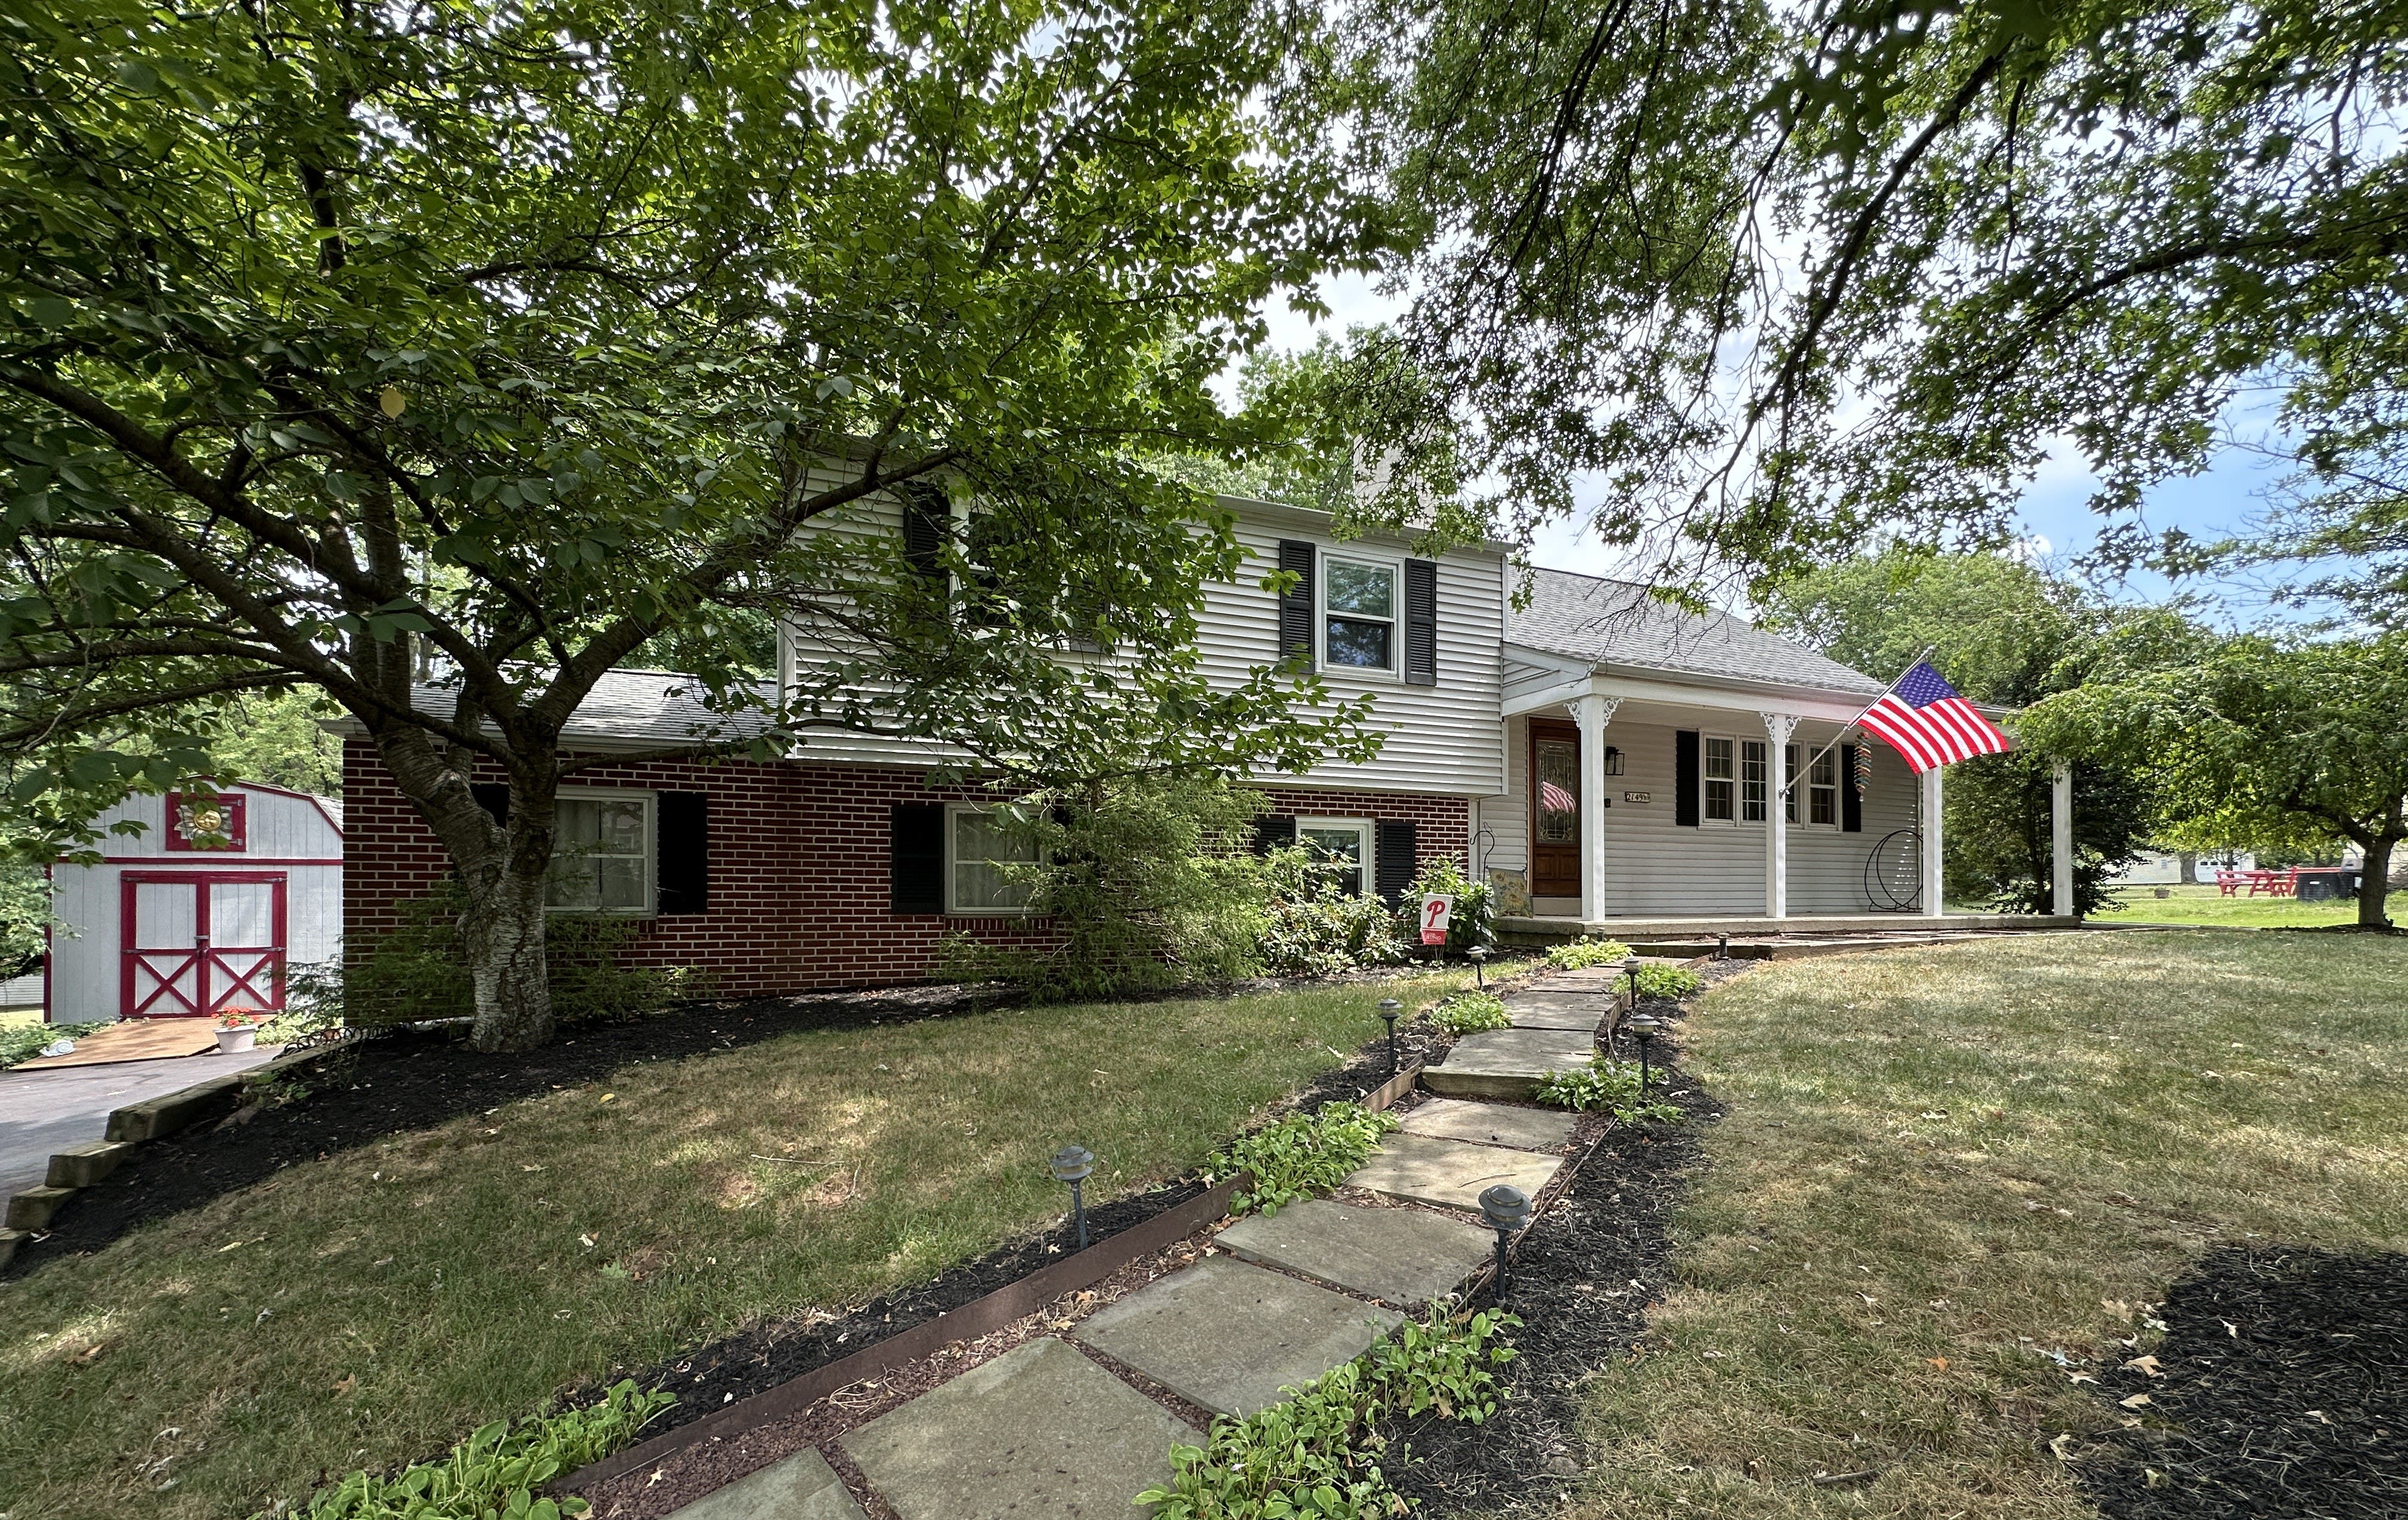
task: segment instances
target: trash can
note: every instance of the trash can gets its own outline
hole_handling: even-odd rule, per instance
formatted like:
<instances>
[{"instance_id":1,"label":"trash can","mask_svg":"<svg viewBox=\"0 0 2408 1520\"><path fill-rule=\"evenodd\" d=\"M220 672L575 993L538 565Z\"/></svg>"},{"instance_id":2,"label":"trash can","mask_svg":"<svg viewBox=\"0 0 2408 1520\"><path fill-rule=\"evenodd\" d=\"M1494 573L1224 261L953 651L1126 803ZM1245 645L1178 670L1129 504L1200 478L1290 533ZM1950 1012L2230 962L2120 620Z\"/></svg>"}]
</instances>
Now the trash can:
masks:
<instances>
[{"instance_id":1,"label":"trash can","mask_svg":"<svg viewBox=\"0 0 2408 1520\"><path fill-rule=\"evenodd\" d=\"M2296 897L2302 901L2332 901L2355 897L2358 872L2353 869L2334 868L2302 868L2296 873Z\"/></svg>"}]
</instances>

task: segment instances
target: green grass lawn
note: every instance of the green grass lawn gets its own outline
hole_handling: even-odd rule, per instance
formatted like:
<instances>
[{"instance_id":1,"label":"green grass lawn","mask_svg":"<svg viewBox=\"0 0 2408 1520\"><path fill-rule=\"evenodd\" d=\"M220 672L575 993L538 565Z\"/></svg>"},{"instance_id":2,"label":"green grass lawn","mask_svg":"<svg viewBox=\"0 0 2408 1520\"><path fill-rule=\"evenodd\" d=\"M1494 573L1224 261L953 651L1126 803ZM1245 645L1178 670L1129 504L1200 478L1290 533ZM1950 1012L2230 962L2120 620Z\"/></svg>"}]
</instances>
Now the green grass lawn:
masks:
<instances>
[{"instance_id":1,"label":"green grass lawn","mask_svg":"<svg viewBox=\"0 0 2408 1520\"><path fill-rule=\"evenodd\" d=\"M2055 1433L2109 1428L2114 1411L2036 1351L2120 1358L2136 1312L2212 1244L2259 1240L2402 1251L2408 1238L2408 938L2136 934L2022 939L1767 966L1713 992L1685 1028L1690 1068L1729 1109L1704 1135L1710 1164L1677 1227L1677 1285L1655 1310L1650 1341L1596 1383L1587 1425L1603 1456L1570 1512L1590 1518L1698 1514L1731 1520L1870 1515L2034 1520L2095 1514L2045 1444ZM1882 1476L1864 1486L1816 1488L1813 1474L1872 1469Z\"/></svg>"},{"instance_id":2,"label":"green grass lawn","mask_svg":"<svg viewBox=\"0 0 2408 1520\"><path fill-rule=\"evenodd\" d=\"M138 1514L222 1520L307 1494L325 1475L437 1455L481 1422L533 1412L564 1388L637 1370L750 1322L857 1303L1051 1223L1067 1206L1043 1162L1064 1141L1084 1141L1103 1158L1091 1197L1106 1198L1188 1170L1216 1140L1381 1030L1375 1005L1393 983L1168 1002L1006 1011L874 1028L797 1034L731 1053L624 1068L613 1078L348 1152L151 1226L86 1258L51 1261L0 1287L0 1513L14 1520ZM1469 979L1450 972L1419 978L1395 994L1422 1006Z\"/></svg>"},{"instance_id":3,"label":"green grass lawn","mask_svg":"<svg viewBox=\"0 0 2408 1520\"><path fill-rule=\"evenodd\" d=\"M2194 925L2243 927L2314 927L2356 922L2358 906L2354 899L2311 902L2263 896L2249 897L2243 887L2231 897L2223 896L2216 885L2191 883L2167 886L2168 899L2156 898L2157 888L2143 885L2119 889L2125 904L2119 911L2094 915L2101 922Z\"/></svg>"}]
</instances>

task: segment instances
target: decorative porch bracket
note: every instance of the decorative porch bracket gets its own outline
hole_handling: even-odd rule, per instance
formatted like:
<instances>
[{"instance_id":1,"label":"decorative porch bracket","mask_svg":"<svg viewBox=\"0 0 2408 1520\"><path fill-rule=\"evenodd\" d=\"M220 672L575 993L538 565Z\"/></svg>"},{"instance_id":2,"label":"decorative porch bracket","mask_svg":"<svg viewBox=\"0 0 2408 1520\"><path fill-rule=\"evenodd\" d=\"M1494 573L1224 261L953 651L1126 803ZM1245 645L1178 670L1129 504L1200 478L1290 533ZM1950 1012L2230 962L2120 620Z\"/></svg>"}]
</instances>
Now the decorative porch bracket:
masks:
<instances>
[{"instance_id":1,"label":"decorative porch bracket","mask_svg":"<svg viewBox=\"0 0 2408 1520\"><path fill-rule=\"evenodd\" d=\"M1786 818L1789 799L1786 747L1800 719L1794 715L1763 710L1760 715L1769 739L1767 767L1769 775L1766 845L1765 915L1778 920L1787 916L1786 889Z\"/></svg>"}]
</instances>

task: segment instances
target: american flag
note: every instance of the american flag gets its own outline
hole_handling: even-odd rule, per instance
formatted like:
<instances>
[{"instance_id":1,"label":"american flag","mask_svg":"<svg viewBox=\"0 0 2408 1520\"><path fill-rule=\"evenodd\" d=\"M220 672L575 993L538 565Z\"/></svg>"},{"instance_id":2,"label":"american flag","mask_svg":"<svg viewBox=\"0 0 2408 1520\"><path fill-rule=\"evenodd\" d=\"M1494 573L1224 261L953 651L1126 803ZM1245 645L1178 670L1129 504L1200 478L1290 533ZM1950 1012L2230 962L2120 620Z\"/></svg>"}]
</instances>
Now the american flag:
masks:
<instances>
[{"instance_id":1,"label":"american flag","mask_svg":"<svg viewBox=\"0 0 2408 1520\"><path fill-rule=\"evenodd\" d=\"M1919 662L1861 716L1860 724L1887 741L1919 773L1983 754L2008 752L2013 746L2010 738L1958 693L1927 662Z\"/></svg>"}]
</instances>

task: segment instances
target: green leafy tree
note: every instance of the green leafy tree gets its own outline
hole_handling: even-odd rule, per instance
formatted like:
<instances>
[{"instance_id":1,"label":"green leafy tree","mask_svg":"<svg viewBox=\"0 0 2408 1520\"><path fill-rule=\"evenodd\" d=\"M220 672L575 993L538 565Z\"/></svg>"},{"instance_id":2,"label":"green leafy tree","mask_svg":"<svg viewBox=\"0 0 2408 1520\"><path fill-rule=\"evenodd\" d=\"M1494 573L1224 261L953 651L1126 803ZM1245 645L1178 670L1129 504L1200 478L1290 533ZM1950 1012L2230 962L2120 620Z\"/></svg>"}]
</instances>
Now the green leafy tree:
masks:
<instances>
[{"instance_id":1,"label":"green leafy tree","mask_svg":"<svg viewBox=\"0 0 2408 1520\"><path fill-rule=\"evenodd\" d=\"M598 680L642 651L672 650L700 681L714 718L653 753L778 755L833 726L924 735L1052 775L1132 712L1183 748L1145 763L1165 768L1294 761L1355 731L1312 685L1264 671L1235 692L1208 689L1187 651L1199 586L1240 567L1230 523L1136 460L1156 451L1247 453L1268 440L1215 407L1207 381L1261 333L1261 301L1353 255L1352 202L1320 169L1281 70L1318 13L1229 0L1183 7L614 4L143 7L122 0L38 0L0 16L0 735L16 828L38 852L90 839L89 819L126 789L220 770L228 715L257 693L304 692L355 722L457 868L480 1046L527 1047L550 1031L542 903L558 784L595 758L564 752L562 728ZM896 493L979 509L932 562L889 534L835 530ZM765 619L783 614L830 643L785 686L758 683ZM468 778L481 765L509 781L507 825L475 804Z\"/></svg>"},{"instance_id":2,"label":"green leafy tree","mask_svg":"<svg viewBox=\"0 0 2408 1520\"><path fill-rule=\"evenodd\" d=\"M1841 563L1788 580L1770 599L1762 620L1846 664L1887 678L1900 673L1926 651L1951 684L1976 701L2021 708L2081 682L2103 638L2132 614L2101 602L2040 566L1994 553L1928 555L1896 550ZM2027 742L2014 751L1952 766L1945 793L1946 889L1951 897L1986 899L2004 911L2054 911L2051 819L2052 753ZM2112 877L2138 856L2156 821L2145 772L2084 753L2074 760L2074 900L2071 911L2086 914L2112 904Z\"/></svg>"},{"instance_id":3,"label":"green leafy tree","mask_svg":"<svg viewBox=\"0 0 2408 1520\"><path fill-rule=\"evenodd\" d=\"M2036 466L2067 444L2099 475L2100 509L2129 509L2154 482L2200 468L2220 444L2219 414L2241 389L2279 396L2287 437L2331 504L2293 543L2300 552L2387 554L2396 595L2400 523L2403 259L2408 261L2408 151L2392 106L2408 43L2385 7L2286 0L2253 5L2134 0L2071 6L1829 0L1795 7L1710 0L1568 9L1529 0L1354 0L1333 87L1354 108L1362 169L1391 194L1392 265L1416 293L1393 338L1464 426L1490 511L1512 526L1583 512L1605 542L1641 545L1676 588L1720 564L1765 581L1842 553L1880 531L1963 548L2000 542ZM2120 538L2135 555L2154 546L2128 518Z\"/></svg>"},{"instance_id":4,"label":"green leafy tree","mask_svg":"<svg viewBox=\"0 0 2408 1520\"><path fill-rule=\"evenodd\" d=\"M2250 634L2228 638L2170 636L2162 626L2140 626L2119 637L2082 686L2049 697L2027 713L2021 728L2051 747L2089 753L2146 773L2163 817L2194 844L2247 840L2277 848L2312 849L2337 835L2358 845L2364 863L2357 922L2365 926L2386 925L2386 881L2394 849L2408 833L2408 635L2316 641Z\"/></svg>"}]
</instances>

